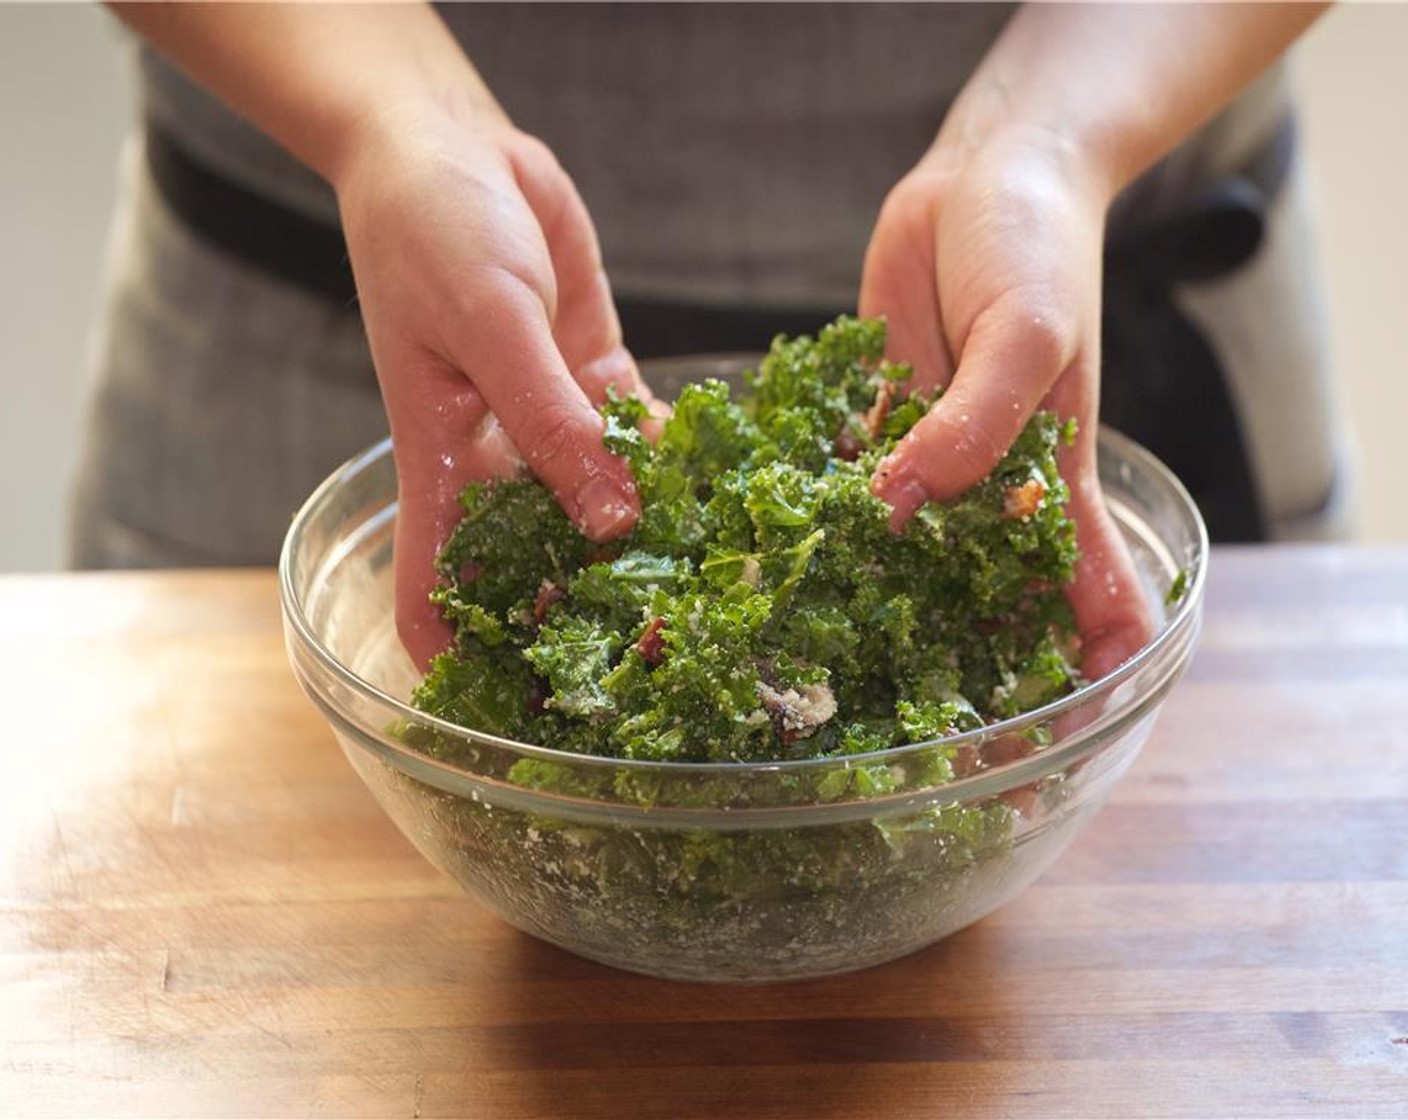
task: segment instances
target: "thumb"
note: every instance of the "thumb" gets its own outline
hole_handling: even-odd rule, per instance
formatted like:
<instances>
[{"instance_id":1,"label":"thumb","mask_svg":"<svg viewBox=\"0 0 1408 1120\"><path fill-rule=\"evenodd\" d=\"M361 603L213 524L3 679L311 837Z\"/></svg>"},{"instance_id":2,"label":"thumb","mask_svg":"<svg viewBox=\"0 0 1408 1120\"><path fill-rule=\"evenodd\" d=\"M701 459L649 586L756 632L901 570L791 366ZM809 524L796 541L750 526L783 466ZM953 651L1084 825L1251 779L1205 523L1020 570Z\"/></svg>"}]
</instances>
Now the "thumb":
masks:
<instances>
[{"instance_id":1,"label":"thumb","mask_svg":"<svg viewBox=\"0 0 1408 1120\"><path fill-rule=\"evenodd\" d=\"M891 527L898 531L925 500L952 501L994 470L1051 387L1076 360L1075 333L1053 314L1007 313L1008 304L996 305L976 320L961 349L961 358L952 382L933 408L876 468L871 490L892 507Z\"/></svg>"}]
</instances>

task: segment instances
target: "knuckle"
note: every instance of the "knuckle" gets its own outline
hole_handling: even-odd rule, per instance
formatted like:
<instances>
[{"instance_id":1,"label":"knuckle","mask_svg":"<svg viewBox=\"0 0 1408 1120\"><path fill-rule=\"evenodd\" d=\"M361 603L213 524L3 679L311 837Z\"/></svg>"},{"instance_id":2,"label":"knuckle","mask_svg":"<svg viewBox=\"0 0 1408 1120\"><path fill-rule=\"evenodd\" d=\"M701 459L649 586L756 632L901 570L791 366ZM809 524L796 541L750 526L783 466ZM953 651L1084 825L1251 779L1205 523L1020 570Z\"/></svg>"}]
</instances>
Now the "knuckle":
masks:
<instances>
[{"instance_id":1,"label":"knuckle","mask_svg":"<svg viewBox=\"0 0 1408 1120\"><path fill-rule=\"evenodd\" d=\"M955 449L962 460L971 463L984 474L1007 452L1007 434L982 417L970 415L967 420L956 425Z\"/></svg>"},{"instance_id":2,"label":"knuckle","mask_svg":"<svg viewBox=\"0 0 1408 1120\"><path fill-rule=\"evenodd\" d=\"M1049 383L1074 360L1079 348L1079 333L1075 314L1069 300L1059 298L1048 283L1033 282L1012 288L983 317L982 327L998 351L1008 355L1007 360L1027 375Z\"/></svg>"},{"instance_id":3,"label":"knuckle","mask_svg":"<svg viewBox=\"0 0 1408 1120\"><path fill-rule=\"evenodd\" d=\"M463 296L469 309L484 312L493 307L544 304L554 285L551 264L545 253L528 251L506 255L499 259L480 261L467 270Z\"/></svg>"},{"instance_id":4,"label":"knuckle","mask_svg":"<svg viewBox=\"0 0 1408 1120\"><path fill-rule=\"evenodd\" d=\"M1017 324L1016 342L1033 367L1045 370L1059 370L1064 368L1074 356L1076 333L1067 315L1053 306L1037 302L1029 307Z\"/></svg>"},{"instance_id":5,"label":"knuckle","mask_svg":"<svg viewBox=\"0 0 1408 1120\"><path fill-rule=\"evenodd\" d=\"M548 144L535 135L517 129L511 136L510 142L516 153L526 160L530 160L547 172L565 174L555 154Z\"/></svg>"},{"instance_id":6,"label":"knuckle","mask_svg":"<svg viewBox=\"0 0 1408 1120\"><path fill-rule=\"evenodd\" d=\"M581 434L581 426L573 410L561 404L550 404L531 410L520 440L519 452L534 470L540 473L560 462L568 455Z\"/></svg>"},{"instance_id":7,"label":"knuckle","mask_svg":"<svg viewBox=\"0 0 1408 1120\"><path fill-rule=\"evenodd\" d=\"M880 220L887 223L921 221L931 218L940 186L934 175L913 172L901 179L886 195L880 211Z\"/></svg>"},{"instance_id":8,"label":"knuckle","mask_svg":"<svg viewBox=\"0 0 1408 1120\"><path fill-rule=\"evenodd\" d=\"M557 300L555 279L547 263L526 255L511 259L479 261L462 273L441 328L452 352L464 355L482 354L504 343L540 319L551 320Z\"/></svg>"}]
</instances>

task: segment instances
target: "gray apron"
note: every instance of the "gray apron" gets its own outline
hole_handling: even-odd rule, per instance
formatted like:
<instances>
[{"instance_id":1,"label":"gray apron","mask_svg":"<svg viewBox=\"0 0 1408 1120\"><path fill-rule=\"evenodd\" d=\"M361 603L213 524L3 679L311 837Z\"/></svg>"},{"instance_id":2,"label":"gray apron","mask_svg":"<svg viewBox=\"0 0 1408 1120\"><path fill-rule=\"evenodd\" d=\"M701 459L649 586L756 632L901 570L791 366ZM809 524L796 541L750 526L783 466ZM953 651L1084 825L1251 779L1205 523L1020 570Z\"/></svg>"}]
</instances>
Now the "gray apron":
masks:
<instances>
[{"instance_id":1,"label":"gray apron","mask_svg":"<svg viewBox=\"0 0 1408 1120\"><path fill-rule=\"evenodd\" d=\"M516 123L547 141L576 181L596 221L613 284L623 304L757 310L781 319L791 308L853 308L864 249L882 198L930 142L948 105L1009 14L1006 5L727 6L467 5L446 9L447 19ZM268 267L241 242L212 237L153 176L152 131L220 187L263 203L336 244L336 202L328 186L145 49L140 53L146 127L126 149L83 453L72 505L71 559L79 567L267 564L272 562L293 511L328 471L385 433L385 423L356 306L297 272ZM1261 199L1259 236L1244 260L1214 276L1169 274L1159 292L1217 360L1267 536L1329 536L1343 531L1346 489L1302 182L1293 167L1273 195ZM1147 238L1252 161L1289 114L1284 78L1275 71L1121 199L1111 219L1111 240Z\"/></svg>"}]
</instances>

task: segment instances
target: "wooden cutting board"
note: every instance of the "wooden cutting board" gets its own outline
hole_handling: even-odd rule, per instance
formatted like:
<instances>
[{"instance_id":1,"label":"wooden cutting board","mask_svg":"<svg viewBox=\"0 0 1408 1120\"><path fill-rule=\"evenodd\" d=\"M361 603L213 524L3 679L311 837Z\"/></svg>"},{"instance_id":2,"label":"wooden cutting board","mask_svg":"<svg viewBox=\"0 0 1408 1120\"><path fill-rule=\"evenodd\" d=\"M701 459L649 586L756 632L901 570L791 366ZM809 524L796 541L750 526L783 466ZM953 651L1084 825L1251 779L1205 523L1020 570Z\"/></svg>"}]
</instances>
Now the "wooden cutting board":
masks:
<instances>
[{"instance_id":1,"label":"wooden cutting board","mask_svg":"<svg viewBox=\"0 0 1408 1120\"><path fill-rule=\"evenodd\" d=\"M1215 552L1202 648L1145 750L1106 809L1050 873L997 915L929 950L880 969L823 981L734 989L655 982L580 960L504 927L421 860L375 807L293 681L282 650L275 582L270 572L0 578L0 1114L109 1116L860 1117L1408 1117L1408 551L1296 548Z\"/></svg>"}]
</instances>

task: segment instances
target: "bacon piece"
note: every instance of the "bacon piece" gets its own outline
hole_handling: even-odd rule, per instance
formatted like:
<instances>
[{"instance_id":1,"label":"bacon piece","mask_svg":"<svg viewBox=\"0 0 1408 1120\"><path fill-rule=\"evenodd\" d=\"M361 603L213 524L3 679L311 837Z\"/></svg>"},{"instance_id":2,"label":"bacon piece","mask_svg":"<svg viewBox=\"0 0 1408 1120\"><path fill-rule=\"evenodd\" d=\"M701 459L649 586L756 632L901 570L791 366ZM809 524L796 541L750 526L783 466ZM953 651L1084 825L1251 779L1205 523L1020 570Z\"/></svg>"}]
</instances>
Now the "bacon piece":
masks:
<instances>
[{"instance_id":1,"label":"bacon piece","mask_svg":"<svg viewBox=\"0 0 1408 1120\"><path fill-rule=\"evenodd\" d=\"M1009 733L997 737L982 744L982 759L985 765L991 767L1003 766L1029 756L1037 750L1035 744L1029 739L1021 735Z\"/></svg>"},{"instance_id":2,"label":"bacon piece","mask_svg":"<svg viewBox=\"0 0 1408 1120\"><path fill-rule=\"evenodd\" d=\"M636 651L649 667L655 667L662 663L665 653L662 632L665 626L665 618L656 615L649 623L635 645Z\"/></svg>"},{"instance_id":3,"label":"bacon piece","mask_svg":"<svg viewBox=\"0 0 1408 1120\"><path fill-rule=\"evenodd\" d=\"M849 462L855 461L863 449L862 443L847 422L833 440L833 452L836 458Z\"/></svg>"},{"instance_id":4,"label":"bacon piece","mask_svg":"<svg viewBox=\"0 0 1408 1120\"><path fill-rule=\"evenodd\" d=\"M1034 782L1006 791L1000 795L1002 800L1021 816L1027 819L1031 819L1036 809L1040 791L1039 785Z\"/></svg>"},{"instance_id":5,"label":"bacon piece","mask_svg":"<svg viewBox=\"0 0 1408 1120\"><path fill-rule=\"evenodd\" d=\"M894 392L892 384L886 381L879 386L874 404L864 417L865 427L872 439L879 439L883 432L884 423L890 414Z\"/></svg>"},{"instance_id":6,"label":"bacon piece","mask_svg":"<svg viewBox=\"0 0 1408 1120\"><path fill-rule=\"evenodd\" d=\"M535 599L533 607L533 617L536 624L541 626L551 606L566 597L566 591L562 586L545 578L540 584Z\"/></svg>"},{"instance_id":7,"label":"bacon piece","mask_svg":"<svg viewBox=\"0 0 1408 1120\"><path fill-rule=\"evenodd\" d=\"M541 715L545 709L545 703L550 694L549 688L546 682L535 676L530 681L526 698L526 706L530 715Z\"/></svg>"},{"instance_id":8,"label":"bacon piece","mask_svg":"<svg viewBox=\"0 0 1408 1120\"><path fill-rule=\"evenodd\" d=\"M1046 484L1039 479L1033 478L1021 484L1007 488L1004 493L1003 517L1007 519L1020 519L1028 517L1037 512L1046 493Z\"/></svg>"},{"instance_id":9,"label":"bacon piece","mask_svg":"<svg viewBox=\"0 0 1408 1120\"><path fill-rule=\"evenodd\" d=\"M970 744L965 744L958 747L951 762L954 778L960 779L971 775L980 768L982 761L978 748Z\"/></svg>"}]
</instances>

